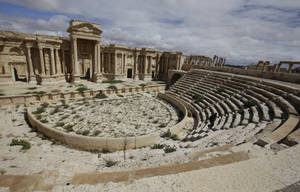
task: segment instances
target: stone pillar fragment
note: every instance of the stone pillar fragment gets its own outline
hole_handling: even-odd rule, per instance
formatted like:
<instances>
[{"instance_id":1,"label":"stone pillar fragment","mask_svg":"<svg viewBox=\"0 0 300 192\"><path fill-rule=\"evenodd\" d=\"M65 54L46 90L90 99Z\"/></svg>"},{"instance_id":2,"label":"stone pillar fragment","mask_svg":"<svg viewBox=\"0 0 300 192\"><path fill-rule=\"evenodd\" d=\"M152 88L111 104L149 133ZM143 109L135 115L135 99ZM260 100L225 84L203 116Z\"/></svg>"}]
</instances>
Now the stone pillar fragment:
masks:
<instances>
[{"instance_id":1,"label":"stone pillar fragment","mask_svg":"<svg viewBox=\"0 0 300 192\"><path fill-rule=\"evenodd\" d=\"M292 72L293 64L289 64L288 73L291 73Z\"/></svg>"},{"instance_id":2,"label":"stone pillar fragment","mask_svg":"<svg viewBox=\"0 0 300 192\"><path fill-rule=\"evenodd\" d=\"M55 48L55 58L57 70L57 74L61 74L61 61L60 63L58 48Z\"/></svg>"},{"instance_id":3,"label":"stone pillar fragment","mask_svg":"<svg viewBox=\"0 0 300 192\"><path fill-rule=\"evenodd\" d=\"M51 71L51 75L53 75L57 72L55 72L55 67L54 54L54 50L51 46L50 51L50 56L51 60L50 58L51 62L50 67Z\"/></svg>"},{"instance_id":4,"label":"stone pillar fragment","mask_svg":"<svg viewBox=\"0 0 300 192\"><path fill-rule=\"evenodd\" d=\"M29 76L33 75L33 67L31 55L31 47L27 47L27 53L28 67Z\"/></svg>"},{"instance_id":5,"label":"stone pillar fragment","mask_svg":"<svg viewBox=\"0 0 300 192\"><path fill-rule=\"evenodd\" d=\"M43 48L41 47L39 47L39 53L40 59L41 73L43 75L45 75L45 68L44 63Z\"/></svg>"}]
</instances>

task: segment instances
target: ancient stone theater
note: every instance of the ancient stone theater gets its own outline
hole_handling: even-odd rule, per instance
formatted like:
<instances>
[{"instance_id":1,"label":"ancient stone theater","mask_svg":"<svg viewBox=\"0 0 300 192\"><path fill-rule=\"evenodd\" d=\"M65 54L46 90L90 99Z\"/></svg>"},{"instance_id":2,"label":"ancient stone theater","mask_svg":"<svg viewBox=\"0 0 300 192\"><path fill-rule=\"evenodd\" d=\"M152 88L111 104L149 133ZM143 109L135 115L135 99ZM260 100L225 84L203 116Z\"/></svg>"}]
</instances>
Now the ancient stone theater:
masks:
<instances>
[{"instance_id":1,"label":"ancient stone theater","mask_svg":"<svg viewBox=\"0 0 300 192\"><path fill-rule=\"evenodd\" d=\"M29 34L0 30L0 191L206 191L299 191L300 171L300 70L298 61L283 61L273 64L268 61L263 61L247 66L230 66L226 57L197 55L185 55L181 52L174 52L112 44L107 45L101 44L102 31L99 24L72 19L67 30L69 37L60 37Z\"/></svg>"}]
</instances>

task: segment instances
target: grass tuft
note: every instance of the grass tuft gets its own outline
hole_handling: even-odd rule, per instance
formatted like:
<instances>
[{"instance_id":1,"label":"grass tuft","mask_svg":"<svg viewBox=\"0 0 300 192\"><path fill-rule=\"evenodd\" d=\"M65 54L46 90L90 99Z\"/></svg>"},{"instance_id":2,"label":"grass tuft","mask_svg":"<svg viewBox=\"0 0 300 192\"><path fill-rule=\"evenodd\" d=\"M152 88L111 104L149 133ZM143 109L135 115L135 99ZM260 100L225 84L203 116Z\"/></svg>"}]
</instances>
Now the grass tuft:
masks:
<instances>
[{"instance_id":1,"label":"grass tuft","mask_svg":"<svg viewBox=\"0 0 300 192\"><path fill-rule=\"evenodd\" d=\"M21 145L22 146L22 150L26 150L30 149L31 145L28 141L24 140L13 139L10 144L10 146Z\"/></svg>"}]
</instances>

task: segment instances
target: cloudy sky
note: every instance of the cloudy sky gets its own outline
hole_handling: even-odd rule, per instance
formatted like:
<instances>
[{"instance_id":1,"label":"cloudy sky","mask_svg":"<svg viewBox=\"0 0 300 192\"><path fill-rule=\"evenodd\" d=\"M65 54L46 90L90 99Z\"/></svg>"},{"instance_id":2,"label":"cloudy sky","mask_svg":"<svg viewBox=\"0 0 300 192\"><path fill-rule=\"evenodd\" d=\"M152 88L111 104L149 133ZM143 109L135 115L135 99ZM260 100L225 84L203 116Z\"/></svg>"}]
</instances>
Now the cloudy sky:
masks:
<instances>
[{"instance_id":1,"label":"cloudy sky","mask_svg":"<svg viewBox=\"0 0 300 192\"><path fill-rule=\"evenodd\" d=\"M32 33L68 36L66 30L69 24L70 19L80 19L100 23L103 31L102 44L114 43L140 47L150 47L162 50L171 50L182 51L185 55L196 54L209 56L218 55L227 58L227 64L246 64L255 63L259 60L269 60L273 63L282 60L300 60L300 0L0 0L0 29Z\"/></svg>"}]
</instances>

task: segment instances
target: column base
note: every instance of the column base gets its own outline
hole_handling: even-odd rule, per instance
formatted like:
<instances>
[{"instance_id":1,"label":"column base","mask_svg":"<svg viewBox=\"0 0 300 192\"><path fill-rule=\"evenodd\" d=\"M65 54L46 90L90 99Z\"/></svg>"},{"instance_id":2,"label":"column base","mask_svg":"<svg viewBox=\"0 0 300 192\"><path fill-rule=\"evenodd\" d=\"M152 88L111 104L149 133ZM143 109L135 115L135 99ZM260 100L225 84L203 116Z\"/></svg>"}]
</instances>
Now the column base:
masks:
<instances>
[{"instance_id":1,"label":"column base","mask_svg":"<svg viewBox=\"0 0 300 192\"><path fill-rule=\"evenodd\" d=\"M80 75L72 75L71 78L71 82L76 83L80 82Z\"/></svg>"},{"instance_id":2,"label":"column base","mask_svg":"<svg viewBox=\"0 0 300 192\"><path fill-rule=\"evenodd\" d=\"M37 79L35 75L31 75L29 78L28 84L33 85L37 85L38 83Z\"/></svg>"}]
</instances>

